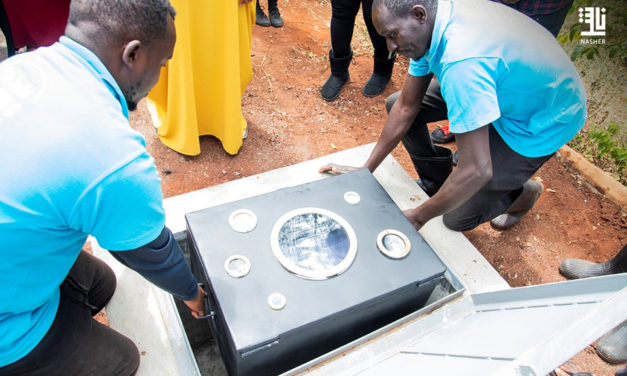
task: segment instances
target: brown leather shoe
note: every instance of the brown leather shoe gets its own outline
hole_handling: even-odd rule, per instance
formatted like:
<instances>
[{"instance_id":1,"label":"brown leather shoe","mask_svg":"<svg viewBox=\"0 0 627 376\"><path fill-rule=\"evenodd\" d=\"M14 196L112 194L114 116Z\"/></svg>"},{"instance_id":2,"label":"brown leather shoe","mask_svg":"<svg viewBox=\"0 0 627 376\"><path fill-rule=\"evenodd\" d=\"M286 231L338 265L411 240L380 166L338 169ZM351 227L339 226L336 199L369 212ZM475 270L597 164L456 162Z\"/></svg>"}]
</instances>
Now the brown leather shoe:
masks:
<instances>
[{"instance_id":1,"label":"brown leather shoe","mask_svg":"<svg viewBox=\"0 0 627 376\"><path fill-rule=\"evenodd\" d=\"M519 196L506 211L505 213L498 216L490 221L491 226L496 229L501 230L509 229L518 223L523 216L531 209L541 194L544 188L540 182L529 180L523 185L523 190Z\"/></svg>"}]
</instances>

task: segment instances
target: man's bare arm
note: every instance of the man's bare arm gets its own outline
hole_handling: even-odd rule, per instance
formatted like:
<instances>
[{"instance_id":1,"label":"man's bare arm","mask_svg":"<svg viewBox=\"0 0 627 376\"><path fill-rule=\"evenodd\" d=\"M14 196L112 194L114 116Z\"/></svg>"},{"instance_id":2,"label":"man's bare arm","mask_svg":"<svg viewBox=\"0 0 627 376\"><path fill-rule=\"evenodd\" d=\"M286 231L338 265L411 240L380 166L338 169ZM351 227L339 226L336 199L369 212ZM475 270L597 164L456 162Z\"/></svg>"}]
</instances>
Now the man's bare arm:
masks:
<instances>
[{"instance_id":1,"label":"man's bare arm","mask_svg":"<svg viewBox=\"0 0 627 376\"><path fill-rule=\"evenodd\" d=\"M367 168L372 172L376 169L383 160L398 144L409 129L419 112L421 103L432 77L432 73L428 75L420 77L412 76L408 76L399 98L390 111L382 132L376 145L364 166L360 168ZM321 167L318 171L322 173L327 172L335 174L340 174L358 169L361 167L343 166L331 163Z\"/></svg>"},{"instance_id":2,"label":"man's bare arm","mask_svg":"<svg viewBox=\"0 0 627 376\"><path fill-rule=\"evenodd\" d=\"M403 137L408 131L419 112L422 101L432 78L432 74L420 77L412 76L408 76L400 96L391 109L379 139L365 165L372 173L376 169L387 155L396 147Z\"/></svg>"}]
</instances>

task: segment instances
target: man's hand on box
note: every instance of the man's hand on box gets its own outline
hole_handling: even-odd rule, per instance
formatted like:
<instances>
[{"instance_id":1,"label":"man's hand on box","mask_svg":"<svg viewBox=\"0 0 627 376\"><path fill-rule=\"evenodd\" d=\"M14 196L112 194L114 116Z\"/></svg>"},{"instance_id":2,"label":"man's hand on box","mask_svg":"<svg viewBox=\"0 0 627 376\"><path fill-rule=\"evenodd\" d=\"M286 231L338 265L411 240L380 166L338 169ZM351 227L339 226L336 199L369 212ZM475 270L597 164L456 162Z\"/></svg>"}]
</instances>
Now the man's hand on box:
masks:
<instances>
[{"instance_id":1,"label":"man's hand on box","mask_svg":"<svg viewBox=\"0 0 627 376\"><path fill-rule=\"evenodd\" d=\"M319 170L320 173L329 173L334 175L338 175L353 171L359 170L360 169L364 167L360 167L348 166L338 165L334 163L329 163L329 164L322 166Z\"/></svg>"}]
</instances>

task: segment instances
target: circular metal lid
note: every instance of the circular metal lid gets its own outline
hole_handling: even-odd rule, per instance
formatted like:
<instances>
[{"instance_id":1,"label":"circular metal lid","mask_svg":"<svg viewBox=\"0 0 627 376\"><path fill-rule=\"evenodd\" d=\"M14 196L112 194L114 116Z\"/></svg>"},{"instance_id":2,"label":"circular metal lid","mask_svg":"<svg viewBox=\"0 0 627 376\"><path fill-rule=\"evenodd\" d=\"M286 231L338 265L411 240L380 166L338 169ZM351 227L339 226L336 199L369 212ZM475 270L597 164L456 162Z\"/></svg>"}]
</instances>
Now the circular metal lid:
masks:
<instances>
[{"instance_id":1,"label":"circular metal lid","mask_svg":"<svg viewBox=\"0 0 627 376\"><path fill-rule=\"evenodd\" d=\"M284 308L286 304L286 298L283 294L276 292L269 295L267 301L268 305L274 310L280 310Z\"/></svg>"},{"instance_id":2,"label":"circular metal lid","mask_svg":"<svg viewBox=\"0 0 627 376\"><path fill-rule=\"evenodd\" d=\"M225 260L224 267L227 273L231 276L235 278L240 278L248 274L251 268L251 264L249 259L245 256L241 255L232 255Z\"/></svg>"},{"instance_id":3,"label":"circular metal lid","mask_svg":"<svg viewBox=\"0 0 627 376\"><path fill-rule=\"evenodd\" d=\"M290 211L279 218L272 229L271 238L271 247L275 257L285 269L303 278L318 280L328 279L347 270L355 259L357 250L357 239L354 231L347 221L337 214L327 210L319 208L306 207Z\"/></svg>"},{"instance_id":4,"label":"circular metal lid","mask_svg":"<svg viewBox=\"0 0 627 376\"><path fill-rule=\"evenodd\" d=\"M348 204L355 205L359 203L360 201L360 196L357 192L353 191L347 191L344 195L344 199Z\"/></svg>"},{"instance_id":5,"label":"circular metal lid","mask_svg":"<svg viewBox=\"0 0 627 376\"><path fill-rule=\"evenodd\" d=\"M377 240L377 246L382 253L387 256L394 259L400 259L406 256L409 252L411 248L411 244L408 237L400 231L391 229L386 229L379 233Z\"/></svg>"},{"instance_id":6,"label":"circular metal lid","mask_svg":"<svg viewBox=\"0 0 627 376\"><path fill-rule=\"evenodd\" d=\"M235 231L242 233L250 232L256 227L257 223L257 217L254 212L246 209L238 209L231 213L228 219L230 227Z\"/></svg>"}]
</instances>

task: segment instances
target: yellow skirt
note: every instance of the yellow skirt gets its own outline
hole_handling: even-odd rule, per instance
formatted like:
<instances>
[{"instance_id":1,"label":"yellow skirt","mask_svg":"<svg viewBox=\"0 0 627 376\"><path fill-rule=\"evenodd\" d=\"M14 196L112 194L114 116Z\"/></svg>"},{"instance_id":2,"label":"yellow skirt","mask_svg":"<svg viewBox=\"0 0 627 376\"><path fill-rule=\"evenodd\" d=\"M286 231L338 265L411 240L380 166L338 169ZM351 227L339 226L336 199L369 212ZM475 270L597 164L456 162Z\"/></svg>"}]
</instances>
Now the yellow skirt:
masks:
<instances>
[{"instance_id":1,"label":"yellow skirt","mask_svg":"<svg viewBox=\"0 0 627 376\"><path fill-rule=\"evenodd\" d=\"M148 106L162 143L174 150L185 155L196 155L200 153L199 136L210 135L217 137L222 143L224 150L230 154L237 154L242 144L242 135L247 126L241 111L241 97L252 77L251 50L251 30L255 20L255 1L240 6L237 0L170 0L177 11L175 19L177 40L172 58L162 70L159 81L148 95Z\"/></svg>"}]
</instances>

